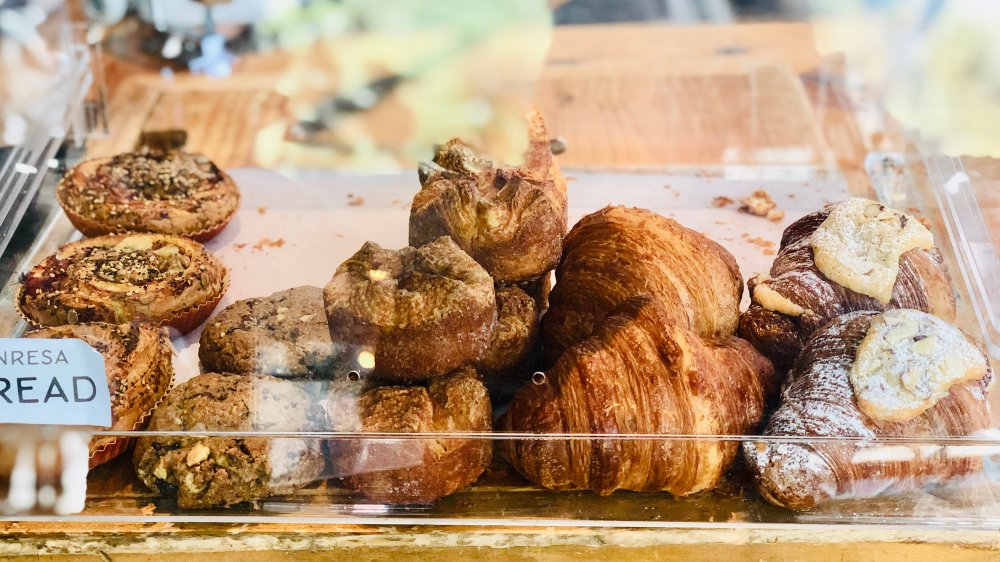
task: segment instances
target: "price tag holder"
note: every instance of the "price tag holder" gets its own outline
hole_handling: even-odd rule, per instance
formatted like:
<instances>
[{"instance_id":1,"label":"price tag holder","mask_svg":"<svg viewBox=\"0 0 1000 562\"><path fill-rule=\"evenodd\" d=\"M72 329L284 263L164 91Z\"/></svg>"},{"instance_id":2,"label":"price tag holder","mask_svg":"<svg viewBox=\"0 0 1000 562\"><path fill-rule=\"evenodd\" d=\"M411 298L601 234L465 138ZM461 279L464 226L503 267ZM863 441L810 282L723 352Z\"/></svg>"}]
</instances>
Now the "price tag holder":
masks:
<instances>
[{"instance_id":1,"label":"price tag holder","mask_svg":"<svg viewBox=\"0 0 1000 562\"><path fill-rule=\"evenodd\" d=\"M103 356L81 339L0 338L0 424L59 425L108 427L112 424L110 393L106 377Z\"/></svg>"}]
</instances>

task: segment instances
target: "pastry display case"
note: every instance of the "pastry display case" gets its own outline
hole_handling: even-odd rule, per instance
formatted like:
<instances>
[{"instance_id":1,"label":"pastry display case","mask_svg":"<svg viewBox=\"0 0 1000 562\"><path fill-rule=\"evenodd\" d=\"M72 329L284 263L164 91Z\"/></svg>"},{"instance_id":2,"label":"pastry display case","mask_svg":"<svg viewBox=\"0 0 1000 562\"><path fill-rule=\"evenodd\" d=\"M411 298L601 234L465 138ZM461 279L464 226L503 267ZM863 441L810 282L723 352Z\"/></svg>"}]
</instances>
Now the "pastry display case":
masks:
<instances>
[{"instance_id":1,"label":"pastry display case","mask_svg":"<svg viewBox=\"0 0 1000 562\"><path fill-rule=\"evenodd\" d=\"M584 23L590 2L530 2L451 12L398 7L397 17L346 1L279 9L256 3L186 3L175 15L143 1L136 7L84 3L57 23L66 59L54 125L7 147L2 178L11 231L0 309L0 474L0 519L12 525L224 525L506 527L846 533L870 530L995 532L1000 522L1000 406L993 369L1000 354L1000 284L995 187L1000 169L990 157L958 156L976 138L942 135L911 121L890 77L875 81L836 37L844 22L829 14L809 22L737 22L756 3L696 2L697 11L634 1L646 23ZM865 45L914 72L933 59L890 45ZM694 12L726 23L679 23Z\"/></svg>"}]
</instances>

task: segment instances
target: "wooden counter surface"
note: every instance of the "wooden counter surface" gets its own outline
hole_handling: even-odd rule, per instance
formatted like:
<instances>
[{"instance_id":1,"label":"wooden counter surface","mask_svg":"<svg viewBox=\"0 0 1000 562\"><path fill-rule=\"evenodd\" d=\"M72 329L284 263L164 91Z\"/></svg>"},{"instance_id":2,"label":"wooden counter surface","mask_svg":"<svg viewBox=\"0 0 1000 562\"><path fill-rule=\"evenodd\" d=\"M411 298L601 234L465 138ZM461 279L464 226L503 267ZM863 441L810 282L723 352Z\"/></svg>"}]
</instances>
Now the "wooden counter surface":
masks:
<instances>
[{"instance_id":1,"label":"wooden counter surface","mask_svg":"<svg viewBox=\"0 0 1000 562\"><path fill-rule=\"evenodd\" d=\"M860 129L836 84L839 60L817 54L808 24L756 24L707 28L654 25L580 26L556 27L538 79L527 85L527 105L540 107L553 135L565 140L569 150L558 158L565 168L636 169L676 166L710 167L727 164L800 165L838 169L852 182L867 183L861 164L868 149L893 141L891 135L874 137ZM217 561L242 560L250 553L267 560L487 560L499 555L509 560L576 560L586 556L603 559L862 560L902 561L925 560L1000 560L1000 532L871 528L851 530L813 528L727 529L681 529L380 526L262 524L88 524L70 523L0 523L0 555L29 558L42 554L59 555L69 560L158 560L211 555ZM287 140L287 131L295 120L295 92L288 91L289 72L297 63L291 54L250 55L239 61L234 76L225 80L178 74L164 78L160 72L111 55L107 62L112 135L87 146L92 157L131 149L140 131L181 126L189 131L188 149L204 152L225 167L299 165L353 166L333 143L304 145ZM400 100L389 99L360 119L376 143L391 144L406 136L414 118ZM411 166L411 159L390 153L397 158L378 161L390 166ZM525 90L525 84L514 75L510 88ZM294 57L317 56L307 51Z\"/></svg>"}]
</instances>

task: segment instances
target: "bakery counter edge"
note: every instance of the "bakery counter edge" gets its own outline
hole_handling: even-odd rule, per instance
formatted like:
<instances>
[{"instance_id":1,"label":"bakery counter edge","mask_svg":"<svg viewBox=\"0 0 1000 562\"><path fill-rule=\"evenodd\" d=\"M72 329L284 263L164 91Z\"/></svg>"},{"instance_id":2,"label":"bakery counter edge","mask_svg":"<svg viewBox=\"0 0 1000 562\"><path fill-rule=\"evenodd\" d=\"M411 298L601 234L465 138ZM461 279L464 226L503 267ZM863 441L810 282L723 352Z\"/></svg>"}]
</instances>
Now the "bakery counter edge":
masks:
<instances>
[{"instance_id":1,"label":"bakery counter edge","mask_svg":"<svg viewBox=\"0 0 1000 562\"><path fill-rule=\"evenodd\" d=\"M826 527L714 528L538 527L484 526L392 526L293 524L237 524L126 523L0 522L0 559L49 556L99 560L185 558L208 552L231 554L235 560L239 553L255 552L256 559L359 559L396 560L433 554L437 560L484 560L493 549L503 549L506 559L566 560L587 556L623 555L635 560L664 556L704 557L711 560L723 556L739 559L796 560L911 560L936 559L959 560L997 560L1000 555L1000 532L995 530L927 529L870 526L840 529Z\"/></svg>"}]
</instances>

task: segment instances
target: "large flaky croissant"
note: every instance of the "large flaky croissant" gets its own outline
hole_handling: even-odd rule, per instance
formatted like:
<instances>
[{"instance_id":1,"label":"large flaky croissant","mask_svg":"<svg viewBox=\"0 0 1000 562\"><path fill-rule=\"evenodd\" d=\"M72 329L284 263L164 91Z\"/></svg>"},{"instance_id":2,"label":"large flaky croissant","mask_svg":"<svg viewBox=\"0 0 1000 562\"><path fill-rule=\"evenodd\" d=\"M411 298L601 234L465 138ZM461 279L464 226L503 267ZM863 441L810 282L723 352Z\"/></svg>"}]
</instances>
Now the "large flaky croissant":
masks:
<instances>
[{"instance_id":1,"label":"large flaky croissant","mask_svg":"<svg viewBox=\"0 0 1000 562\"><path fill-rule=\"evenodd\" d=\"M939 250L914 248L902 254L899 260L899 271L888 303L884 305L875 298L856 292L830 280L820 272L816 265L810 238L831 213L831 206L803 217L786 228L781 239L779 251L772 265L769 276L751 278L747 284L754 301L740 319L740 336L748 340L780 368L789 368L812 333L837 315L860 310L880 311L888 309L909 308L928 312L950 322L955 316L955 301L950 279ZM758 285L788 301L791 306L806 312L798 315L765 308L758 300Z\"/></svg>"},{"instance_id":2,"label":"large flaky croissant","mask_svg":"<svg viewBox=\"0 0 1000 562\"><path fill-rule=\"evenodd\" d=\"M569 347L590 335L600 321L616 306L631 297L647 293L662 304L667 320L704 337L729 337L737 328L743 283L735 258L720 245L697 232L646 209L612 206L582 218L572 229L564 241L563 256L556 270L556 283L549 297L550 309L543 319L542 329L546 358L553 360Z\"/></svg>"},{"instance_id":3,"label":"large flaky croissant","mask_svg":"<svg viewBox=\"0 0 1000 562\"><path fill-rule=\"evenodd\" d=\"M936 438L966 436L990 426L991 413L987 393L993 377L983 356L986 376L956 384L947 390L947 394L925 411L906 421L877 420L863 413L856 399L850 376L859 346L879 312L859 311L839 316L813 335L790 373L781 397L781 403L768 422L764 435L799 438L842 437L845 441L821 442L745 442L743 448L744 458L763 496L774 504L800 510L809 509L832 498L866 498L885 493L906 491L925 485L944 482L982 469L981 453L963 454L963 447L947 448L934 445ZM876 442L887 437L927 438L927 442L910 445ZM870 441L866 444L845 440L859 438ZM903 354L895 353L890 360L898 360Z\"/></svg>"},{"instance_id":4,"label":"large flaky croissant","mask_svg":"<svg viewBox=\"0 0 1000 562\"><path fill-rule=\"evenodd\" d=\"M499 282L519 282L537 279L555 267L560 255L562 239L567 227L566 188L565 181L552 157L548 137L540 115L533 112L529 117L529 145L524 164L518 168L501 166L478 154L458 139L451 140L438 150L432 163L423 164L420 171L421 189L414 197L411 208L409 231L410 244L418 247L442 236L449 236L481 265Z\"/></svg>"},{"instance_id":5,"label":"large flaky croissant","mask_svg":"<svg viewBox=\"0 0 1000 562\"><path fill-rule=\"evenodd\" d=\"M545 383L522 386L500 424L503 431L534 433L740 435L754 428L762 418L766 397L778 384L771 364L745 341L731 336L708 342L675 321L672 315L652 297L634 297L618 305L596 328L591 336L568 349L547 373ZM715 439L695 440L653 439L561 439L507 441L500 445L506 458L529 480L553 489L589 489L605 495L619 489L642 491L667 491L679 496L715 487L737 453L738 442Z\"/></svg>"}]
</instances>

